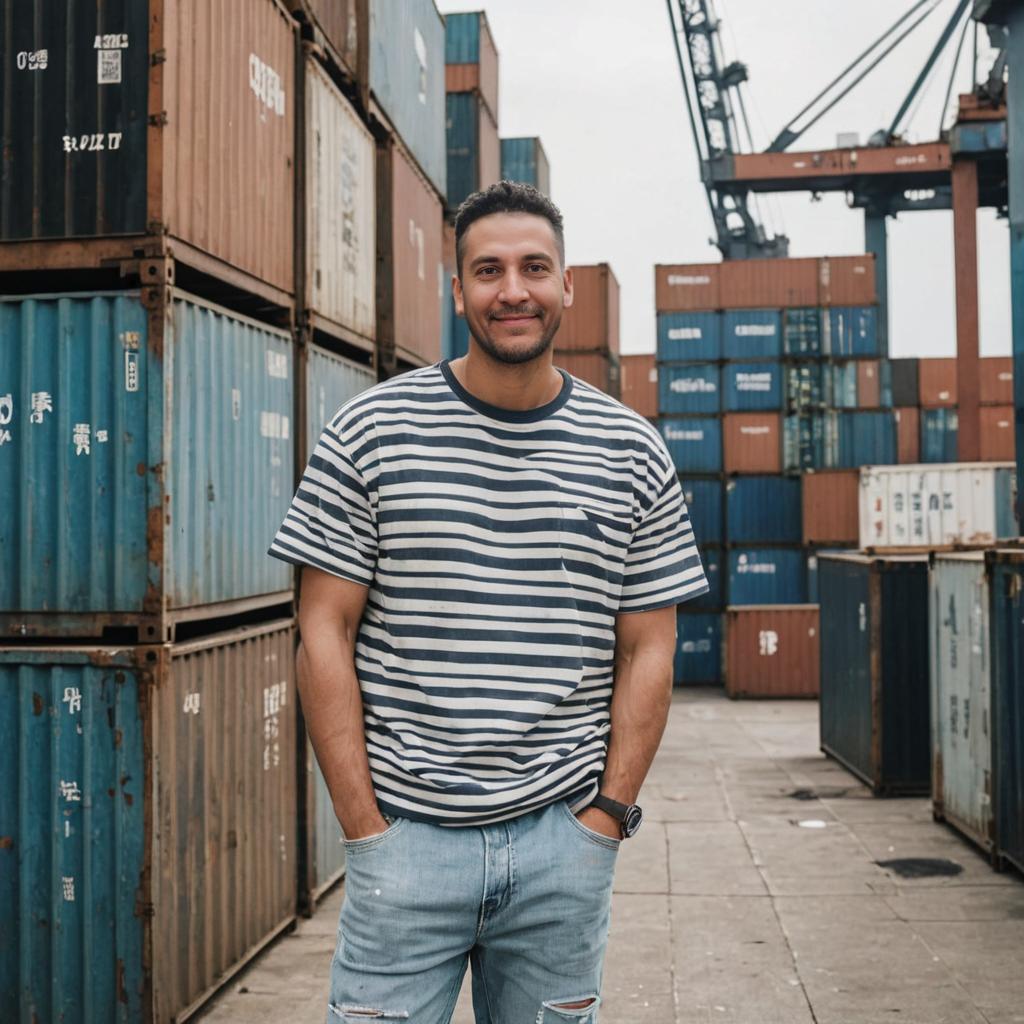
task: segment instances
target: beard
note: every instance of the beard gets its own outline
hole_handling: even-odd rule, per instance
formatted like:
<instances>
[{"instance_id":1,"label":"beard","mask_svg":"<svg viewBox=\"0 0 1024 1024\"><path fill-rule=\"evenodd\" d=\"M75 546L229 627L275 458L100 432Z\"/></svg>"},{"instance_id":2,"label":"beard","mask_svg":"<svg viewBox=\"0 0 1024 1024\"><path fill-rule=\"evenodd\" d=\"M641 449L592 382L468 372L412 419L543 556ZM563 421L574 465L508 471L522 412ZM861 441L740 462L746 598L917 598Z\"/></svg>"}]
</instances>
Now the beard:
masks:
<instances>
[{"instance_id":1,"label":"beard","mask_svg":"<svg viewBox=\"0 0 1024 1024\"><path fill-rule=\"evenodd\" d=\"M490 318L479 327L467 318L467 325L470 333L485 354L495 361L507 365L520 365L535 360L549 350L560 325L561 314L548 324L541 336L533 345L525 348L507 348L499 344L486 328ZM538 315L540 310L533 308L518 310L507 310L504 315L513 315L517 313L524 315Z\"/></svg>"}]
</instances>

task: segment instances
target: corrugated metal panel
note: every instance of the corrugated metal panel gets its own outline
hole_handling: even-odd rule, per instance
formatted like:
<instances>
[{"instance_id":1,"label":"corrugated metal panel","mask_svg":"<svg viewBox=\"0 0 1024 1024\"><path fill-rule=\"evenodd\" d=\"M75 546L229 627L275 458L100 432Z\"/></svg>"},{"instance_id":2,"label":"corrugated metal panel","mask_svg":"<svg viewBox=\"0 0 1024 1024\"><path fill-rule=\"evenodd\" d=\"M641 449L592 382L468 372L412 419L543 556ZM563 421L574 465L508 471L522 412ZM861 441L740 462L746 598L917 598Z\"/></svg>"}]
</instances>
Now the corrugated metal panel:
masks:
<instances>
[{"instance_id":1,"label":"corrugated metal panel","mask_svg":"<svg viewBox=\"0 0 1024 1024\"><path fill-rule=\"evenodd\" d=\"M720 614L698 613L688 613L680 611L677 615L677 631L673 678L675 685L717 685L721 683L722 626Z\"/></svg>"},{"instance_id":2,"label":"corrugated metal panel","mask_svg":"<svg viewBox=\"0 0 1024 1024\"><path fill-rule=\"evenodd\" d=\"M955 358L930 358L919 360L919 405L929 408L952 407L957 406L957 362Z\"/></svg>"},{"instance_id":3,"label":"corrugated metal panel","mask_svg":"<svg viewBox=\"0 0 1024 1024\"><path fill-rule=\"evenodd\" d=\"M800 544L802 539L801 522L801 487L799 479L779 476L749 476L730 480L726 485L727 522L727 536L729 544Z\"/></svg>"},{"instance_id":4,"label":"corrugated metal panel","mask_svg":"<svg viewBox=\"0 0 1024 1024\"><path fill-rule=\"evenodd\" d=\"M983 553L936 555L929 574L930 604L930 655L932 768L932 796L935 813L988 851L992 848L994 832L992 770L992 729L990 693L990 594Z\"/></svg>"},{"instance_id":5,"label":"corrugated metal panel","mask_svg":"<svg viewBox=\"0 0 1024 1024\"><path fill-rule=\"evenodd\" d=\"M769 413L731 413L723 416L723 463L725 471L731 473L757 473L768 474L780 472L782 455L782 416Z\"/></svg>"},{"instance_id":6,"label":"corrugated metal panel","mask_svg":"<svg viewBox=\"0 0 1024 1024\"><path fill-rule=\"evenodd\" d=\"M568 371L572 375L615 397L618 395L617 364L604 353L567 352L557 351L554 354L554 363Z\"/></svg>"},{"instance_id":7,"label":"corrugated metal panel","mask_svg":"<svg viewBox=\"0 0 1024 1024\"><path fill-rule=\"evenodd\" d=\"M621 356L620 361L620 373L621 399L624 404L646 418L652 419L657 416L657 387L658 375L654 354Z\"/></svg>"},{"instance_id":8,"label":"corrugated metal panel","mask_svg":"<svg viewBox=\"0 0 1024 1024\"><path fill-rule=\"evenodd\" d=\"M313 451L325 425L331 420L342 405L376 383L376 374L372 369L343 358L315 345L309 345L305 385L307 409L306 440L305 458Z\"/></svg>"},{"instance_id":9,"label":"corrugated metal panel","mask_svg":"<svg viewBox=\"0 0 1024 1024\"><path fill-rule=\"evenodd\" d=\"M858 369L859 363L855 361L840 361L832 363L826 367L827 383L827 404L834 409L858 409Z\"/></svg>"},{"instance_id":10,"label":"corrugated metal panel","mask_svg":"<svg viewBox=\"0 0 1024 1024\"><path fill-rule=\"evenodd\" d=\"M920 462L920 411L915 407L904 407L893 410L897 433L897 462L901 464L914 464Z\"/></svg>"},{"instance_id":11,"label":"corrugated metal panel","mask_svg":"<svg viewBox=\"0 0 1024 1024\"><path fill-rule=\"evenodd\" d=\"M293 918L295 906L294 625L287 619L178 646L125 648L0 648L0 758L6 779L18 780L2 810L0 857L12 885L0 887L0 911L8 925L0 939L4 962L22 967L3 976L0 997L23 1020L166 1021L200 1001Z\"/></svg>"},{"instance_id":12,"label":"corrugated metal panel","mask_svg":"<svg viewBox=\"0 0 1024 1024\"><path fill-rule=\"evenodd\" d=\"M722 357L722 319L720 314L712 312L677 312L673 313L658 313L657 318L657 357L659 361L700 360L716 360Z\"/></svg>"},{"instance_id":13,"label":"corrugated metal panel","mask_svg":"<svg viewBox=\"0 0 1024 1024\"><path fill-rule=\"evenodd\" d=\"M980 458L985 461L1011 461L1015 460L1014 407L1010 406L983 406L980 411Z\"/></svg>"},{"instance_id":14,"label":"corrugated metal panel","mask_svg":"<svg viewBox=\"0 0 1024 1024\"><path fill-rule=\"evenodd\" d=\"M683 418L660 418L658 427L679 473L716 473L722 471L722 419L714 417L687 417Z\"/></svg>"},{"instance_id":15,"label":"corrugated metal panel","mask_svg":"<svg viewBox=\"0 0 1024 1024\"><path fill-rule=\"evenodd\" d=\"M661 364L658 370L658 408L660 414L670 413L693 414L717 414L721 407L721 368L715 363L686 363L682 364Z\"/></svg>"},{"instance_id":16,"label":"corrugated metal panel","mask_svg":"<svg viewBox=\"0 0 1024 1024\"><path fill-rule=\"evenodd\" d=\"M723 318L723 355L727 359L779 358L782 350L781 312L777 310L761 309L727 310Z\"/></svg>"},{"instance_id":17,"label":"corrugated metal panel","mask_svg":"<svg viewBox=\"0 0 1024 1024\"><path fill-rule=\"evenodd\" d=\"M895 464L897 454L895 421L892 412L848 412L829 414L826 420L826 439L831 428L831 423L836 422L838 442L835 460L827 463L827 468L849 468L872 464Z\"/></svg>"},{"instance_id":18,"label":"corrugated metal panel","mask_svg":"<svg viewBox=\"0 0 1024 1024\"><path fill-rule=\"evenodd\" d=\"M801 477L802 489L802 538L805 544L856 544L859 540L860 476L859 470L839 470L805 474Z\"/></svg>"},{"instance_id":19,"label":"corrugated metal panel","mask_svg":"<svg viewBox=\"0 0 1024 1024\"><path fill-rule=\"evenodd\" d=\"M731 697L817 697L819 690L819 610L815 605L791 606L756 606L728 609L726 615L727 652L725 682L726 692Z\"/></svg>"},{"instance_id":20,"label":"corrugated metal panel","mask_svg":"<svg viewBox=\"0 0 1024 1024\"><path fill-rule=\"evenodd\" d=\"M479 188L483 189L501 180L501 167L500 144L497 123L485 104L481 104L478 109L479 169Z\"/></svg>"},{"instance_id":21,"label":"corrugated metal panel","mask_svg":"<svg viewBox=\"0 0 1024 1024\"><path fill-rule=\"evenodd\" d=\"M466 92L455 93L449 92L446 97L447 188L447 201L449 208L456 209L469 195L478 190L479 174L480 141L479 136L480 125L478 109L483 103L477 94Z\"/></svg>"},{"instance_id":22,"label":"corrugated metal panel","mask_svg":"<svg viewBox=\"0 0 1024 1024\"><path fill-rule=\"evenodd\" d=\"M721 308L793 307L819 305L819 262L817 258L795 258L791 259L748 259L727 261L721 264Z\"/></svg>"},{"instance_id":23,"label":"corrugated metal panel","mask_svg":"<svg viewBox=\"0 0 1024 1024\"><path fill-rule=\"evenodd\" d=\"M476 82L470 88L480 89L494 119L498 113L498 56L485 14L481 12L449 14L445 16L445 59L447 65L476 65ZM452 78L447 78L447 92L462 91L452 88Z\"/></svg>"},{"instance_id":24,"label":"corrugated metal panel","mask_svg":"<svg viewBox=\"0 0 1024 1024\"><path fill-rule=\"evenodd\" d=\"M591 266L572 265L573 280L573 305L564 311L560 327L554 343L559 350L575 349L584 350L604 349L617 354L619 347L619 284L609 265L605 263Z\"/></svg>"},{"instance_id":25,"label":"corrugated metal panel","mask_svg":"<svg viewBox=\"0 0 1024 1024\"><path fill-rule=\"evenodd\" d=\"M135 292L41 297L0 300L0 334L16 343L0 347L0 378L13 382L11 442L0 447L0 489L13 496L13 513L0 521L0 619L10 631L23 626L43 635L99 635L105 624L145 625L144 636L164 639L165 614L200 605L283 595L291 586L291 568L266 557L266 549L287 508L292 489L293 457L289 423L293 403L292 344L288 335L183 295L147 314Z\"/></svg>"},{"instance_id":26,"label":"corrugated metal panel","mask_svg":"<svg viewBox=\"0 0 1024 1024\"><path fill-rule=\"evenodd\" d=\"M361 0L289 0L289 9L295 12L303 12L306 18L318 27L352 77L359 71L359 17L366 9Z\"/></svg>"},{"instance_id":27,"label":"corrugated metal panel","mask_svg":"<svg viewBox=\"0 0 1024 1024\"><path fill-rule=\"evenodd\" d=\"M819 592L821 623L821 674L820 723L822 750L839 760L880 794L927 794L930 787L930 726L928 666L928 613L927 556L893 556L882 558L822 553L818 558Z\"/></svg>"},{"instance_id":28,"label":"corrugated metal panel","mask_svg":"<svg viewBox=\"0 0 1024 1024\"><path fill-rule=\"evenodd\" d=\"M910 358L890 360L893 404L899 407L917 407L919 400L919 360Z\"/></svg>"},{"instance_id":29,"label":"corrugated metal panel","mask_svg":"<svg viewBox=\"0 0 1024 1024\"><path fill-rule=\"evenodd\" d=\"M783 451L782 462L785 470L807 471L825 467L824 425L826 417L820 414L789 415L785 417L783 429Z\"/></svg>"},{"instance_id":30,"label":"corrugated metal panel","mask_svg":"<svg viewBox=\"0 0 1024 1024\"><path fill-rule=\"evenodd\" d=\"M774 548L753 547L729 550L728 600L730 605L802 604L807 602L807 587L805 554L802 548Z\"/></svg>"},{"instance_id":31,"label":"corrugated metal panel","mask_svg":"<svg viewBox=\"0 0 1024 1024\"><path fill-rule=\"evenodd\" d=\"M784 407L788 413L801 413L823 409L826 404L829 392L826 387L826 373L830 368L818 362L783 363Z\"/></svg>"},{"instance_id":32,"label":"corrugated metal panel","mask_svg":"<svg viewBox=\"0 0 1024 1024\"><path fill-rule=\"evenodd\" d=\"M926 466L865 466L861 471L860 494L860 545L865 548L940 547L955 544L991 545L999 539L1017 535L1013 515L1015 468L1011 465L994 466L990 464L975 463Z\"/></svg>"},{"instance_id":33,"label":"corrugated metal panel","mask_svg":"<svg viewBox=\"0 0 1024 1024\"><path fill-rule=\"evenodd\" d=\"M724 541L723 532L723 482L718 479L695 479L683 478L681 482L684 496L697 540L699 544L720 544Z\"/></svg>"},{"instance_id":34,"label":"corrugated metal panel","mask_svg":"<svg viewBox=\"0 0 1024 1024\"><path fill-rule=\"evenodd\" d=\"M501 174L503 179L531 184L544 194L550 196L550 174L548 161L540 139L536 137L501 138Z\"/></svg>"},{"instance_id":35,"label":"corrugated metal panel","mask_svg":"<svg viewBox=\"0 0 1024 1024\"><path fill-rule=\"evenodd\" d=\"M713 311L722 308L720 288L721 263L709 264L681 265L655 265L655 289L656 309L658 313Z\"/></svg>"},{"instance_id":36,"label":"corrugated metal panel","mask_svg":"<svg viewBox=\"0 0 1024 1024\"><path fill-rule=\"evenodd\" d=\"M306 58L307 162L307 305L316 314L370 342L376 338L375 144L371 134L316 60Z\"/></svg>"},{"instance_id":37,"label":"corrugated metal panel","mask_svg":"<svg viewBox=\"0 0 1024 1024\"><path fill-rule=\"evenodd\" d=\"M1013 404L1013 357L1000 357L980 359L980 379L979 396L982 404L1000 406Z\"/></svg>"},{"instance_id":38,"label":"corrugated metal panel","mask_svg":"<svg viewBox=\"0 0 1024 1024\"><path fill-rule=\"evenodd\" d=\"M824 257L819 262L819 300L822 306L858 306L871 305L877 302L875 258L873 254L850 257Z\"/></svg>"},{"instance_id":39,"label":"corrugated metal panel","mask_svg":"<svg viewBox=\"0 0 1024 1024\"><path fill-rule=\"evenodd\" d=\"M860 360L857 365L857 393L859 407L863 409L875 409L882 406L882 393L880 375L880 364L878 360Z\"/></svg>"},{"instance_id":40,"label":"corrugated metal panel","mask_svg":"<svg viewBox=\"0 0 1024 1024\"><path fill-rule=\"evenodd\" d=\"M328 887L341 877L346 868L346 854L343 836L323 774L312 750L312 746L308 745L307 760L313 775L313 845L312 850L314 895L318 897Z\"/></svg>"},{"instance_id":41,"label":"corrugated metal panel","mask_svg":"<svg viewBox=\"0 0 1024 1024\"><path fill-rule=\"evenodd\" d=\"M877 326L877 308L873 306L856 307L832 307L823 316L823 353L834 357L849 356L867 357L880 355Z\"/></svg>"},{"instance_id":42,"label":"corrugated metal panel","mask_svg":"<svg viewBox=\"0 0 1024 1024\"><path fill-rule=\"evenodd\" d=\"M730 363L725 367L723 378L723 409L727 411L758 411L779 410L782 406L782 388L783 366L776 362Z\"/></svg>"},{"instance_id":43,"label":"corrugated metal panel","mask_svg":"<svg viewBox=\"0 0 1024 1024\"><path fill-rule=\"evenodd\" d=\"M958 412L954 409L921 409L920 414L920 461L927 463L944 463L956 461L958 454L958 429L959 423Z\"/></svg>"},{"instance_id":44,"label":"corrugated metal panel","mask_svg":"<svg viewBox=\"0 0 1024 1024\"><path fill-rule=\"evenodd\" d=\"M425 174L440 195L446 195L445 86L445 26L432 0L374 0L370 5L370 89Z\"/></svg>"},{"instance_id":45,"label":"corrugated metal panel","mask_svg":"<svg viewBox=\"0 0 1024 1024\"><path fill-rule=\"evenodd\" d=\"M783 354L795 356L818 356L821 352L821 310L815 307L804 307L783 310Z\"/></svg>"}]
</instances>

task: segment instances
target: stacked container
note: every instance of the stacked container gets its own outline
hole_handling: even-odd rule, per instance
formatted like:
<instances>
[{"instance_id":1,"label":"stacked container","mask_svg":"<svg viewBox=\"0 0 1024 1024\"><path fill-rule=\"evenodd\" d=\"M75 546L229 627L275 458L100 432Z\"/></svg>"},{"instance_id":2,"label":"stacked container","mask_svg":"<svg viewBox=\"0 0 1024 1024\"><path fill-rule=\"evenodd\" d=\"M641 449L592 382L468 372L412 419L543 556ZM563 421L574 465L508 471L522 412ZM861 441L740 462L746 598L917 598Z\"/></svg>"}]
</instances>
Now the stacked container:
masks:
<instances>
[{"instance_id":1,"label":"stacked container","mask_svg":"<svg viewBox=\"0 0 1024 1024\"><path fill-rule=\"evenodd\" d=\"M616 398L620 396L619 338L620 324L620 299L619 284L609 264L570 267L573 277L573 304L564 310L560 326L554 340L554 362L572 374Z\"/></svg>"},{"instance_id":2,"label":"stacked container","mask_svg":"<svg viewBox=\"0 0 1024 1024\"><path fill-rule=\"evenodd\" d=\"M501 176L503 180L526 183L532 185L544 194L550 197L550 166L540 138L536 137L517 137L501 139Z\"/></svg>"},{"instance_id":3,"label":"stacked container","mask_svg":"<svg viewBox=\"0 0 1024 1024\"><path fill-rule=\"evenodd\" d=\"M620 356L620 398L623 404L650 420L656 420L658 413L658 379L656 357L655 353Z\"/></svg>"},{"instance_id":4,"label":"stacked container","mask_svg":"<svg viewBox=\"0 0 1024 1024\"><path fill-rule=\"evenodd\" d=\"M1015 443L1013 389L1013 357L981 359L980 364L981 377L980 382L980 458L985 461L1015 461Z\"/></svg>"}]
</instances>

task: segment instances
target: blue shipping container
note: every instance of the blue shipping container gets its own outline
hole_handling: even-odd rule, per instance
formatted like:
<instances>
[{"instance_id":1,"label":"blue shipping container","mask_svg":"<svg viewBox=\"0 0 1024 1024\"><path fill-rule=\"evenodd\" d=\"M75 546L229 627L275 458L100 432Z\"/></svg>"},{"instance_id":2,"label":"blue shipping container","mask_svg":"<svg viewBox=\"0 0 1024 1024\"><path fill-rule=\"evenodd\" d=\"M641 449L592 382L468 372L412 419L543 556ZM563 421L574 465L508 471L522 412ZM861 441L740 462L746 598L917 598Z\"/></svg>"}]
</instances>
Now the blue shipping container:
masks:
<instances>
[{"instance_id":1,"label":"blue shipping container","mask_svg":"<svg viewBox=\"0 0 1024 1024\"><path fill-rule=\"evenodd\" d=\"M821 323L822 311L816 307L786 309L783 313L783 354L800 357L814 357L821 354Z\"/></svg>"},{"instance_id":2,"label":"blue shipping container","mask_svg":"<svg viewBox=\"0 0 1024 1024\"><path fill-rule=\"evenodd\" d=\"M956 409L939 408L935 409L922 409L920 413L920 462L925 463L941 463L956 462L958 457L958 414Z\"/></svg>"},{"instance_id":3,"label":"blue shipping container","mask_svg":"<svg viewBox=\"0 0 1024 1024\"><path fill-rule=\"evenodd\" d=\"M823 353L834 357L847 356L859 356L868 357L880 355L877 326L877 308L873 307L834 307L829 309L823 317L823 326L824 332Z\"/></svg>"},{"instance_id":4,"label":"blue shipping container","mask_svg":"<svg viewBox=\"0 0 1024 1024\"><path fill-rule=\"evenodd\" d=\"M827 404L833 409L848 409L853 410L858 408L858 363L854 361L843 361L827 365Z\"/></svg>"},{"instance_id":5,"label":"blue shipping container","mask_svg":"<svg viewBox=\"0 0 1024 1024\"><path fill-rule=\"evenodd\" d=\"M725 367L723 385L723 406L726 411L772 411L782 409L782 387L783 365L776 362L730 363Z\"/></svg>"},{"instance_id":6,"label":"blue shipping container","mask_svg":"<svg viewBox=\"0 0 1024 1024\"><path fill-rule=\"evenodd\" d=\"M828 368L819 362L800 362L783 364L784 408L788 413L799 413L822 409L827 403L826 377Z\"/></svg>"},{"instance_id":7,"label":"blue shipping container","mask_svg":"<svg viewBox=\"0 0 1024 1024\"><path fill-rule=\"evenodd\" d=\"M785 416L783 428L783 468L787 471L801 471L825 467L825 413L811 413Z\"/></svg>"},{"instance_id":8,"label":"blue shipping container","mask_svg":"<svg viewBox=\"0 0 1024 1024\"><path fill-rule=\"evenodd\" d=\"M687 415L716 414L721 410L721 370L717 364L686 363L682 364L660 364L658 368L658 414L683 414Z\"/></svg>"},{"instance_id":9,"label":"blue shipping container","mask_svg":"<svg viewBox=\"0 0 1024 1024\"><path fill-rule=\"evenodd\" d=\"M723 354L726 359L739 359L778 358L782 353L781 322L780 310L726 310L723 319Z\"/></svg>"},{"instance_id":10,"label":"blue shipping container","mask_svg":"<svg viewBox=\"0 0 1024 1024\"><path fill-rule=\"evenodd\" d=\"M482 156L480 147L497 146L497 136L493 128L489 134L482 131L482 120L489 116L478 93L448 93L446 98L447 198L449 208L455 210L471 194L490 182L481 182L482 168L489 166L496 170L497 152Z\"/></svg>"},{"instance_id":11,"label":"blue shipping container","mask_svg":"<svg viewBox=\"0 0 1024 1024\"><path fill-rule=\"evenodd\" d=\"M722 544L723 484L718 479L707 480L683 478L681 482L683 493L698 544Z\"/></svg>"},{"instance_id":12,"label":"blue shipping container","mask_svg":"<svg viewBox=\"0 0 1024 1024\"><path fill-rule=\"evenodd\" d=\"M775 476L745 476L732 479L726 484L727 538L729 544L800 544L802 540L802 505L801 482L798 478Z\"/></svg>"},{"instance_id":13,"label":"blue shipping container","mask_svg":"<svg viewBox=\"0 0 1024 1024\"><path fill-rule=\"evenodd\" d=\"M720 615L707 613L689 613L681 611L677 614L677 633L674 666L674 685L719 685L722 678L722 628Z\"/></svg>"},{"instance_id":14,"label":"blue shipping container","mask_svg":"<svg viewBox=\"0 0 1024 1024\"><path fill-rule=\"evenodd\" d=\"M729 557L728 600L730 605L793 604L807 604L807 575L805 554L802 548L743 548L730 550Z\"/></svg>"},{"instance_id":15,"label":"blue shipping container","mask_svg":"<svg viewBox=\"0 0 1024 1024\"><path fill-rule=\"evenodd\" d=\"M657 358L659 362L676 361L704 361L720 359L722 354L722 316L713 312L674 312L657 314Z\"/></svg>"},{"instance_id":16,"label":"blue shipping container","mask_svg":"<svg viewBox=\"0 0 1024 1024\"><path fill-rule=\"evenodd\" d=\"M501 174L503 179L531 184L544 194L550 196L550 173L549 164L540 139L536 137L520 137L516 138L502 138L501 143Z\"/></svg>"},{"instance_id":17,"label":"blue shipping container","mask_svg":"<svg viewBox=\"0 0 1024 1024\"><path fill-rule=\"evenodd\" d=\"M825 468L854 468L864 465L888 465L897 463L897 434L894 414L889 411L859 411L828 414L838 422L838 450L835 454L835 461L828 464ZM830 431L826 423L826 436Z\"/></svg>"},{"instance_id":18,"label":"blue shipping container","mask_svg":"<svg viewBox=\"0 0 1024 1024\"><path fill-rule=\"evenodd\" d=\"M659 428L678 472L683 474L696 473L716 473L722 471L722 440L721 419L713 417L688 417L684 418L659 418Z\"/></svg>"},{"instance_id":19,"label":"blue shipping container","mask_svg":"<svg viewBox=\"0 0 1024 1024\"><path fill-rule=\"evenodd\" d=\"M475 64L480 62L480 12L471 12L467 13L453 13L445 15L445 64Z\"/></svg>"},{"instance_id":20,"label":"blue shipping container","mask_svg":"<svg viewBox=\"0 0 1024 1024\"><path fill-rule=\"evenodd\" d=\"M325 426L334 416L343 404L377 383L377 375L370 367L352 362L315 345L309 345L306 350L307 362L305 372L306 404L306 448L302 454L304 463L308 460Z\"/></svg>"}]
</instances>

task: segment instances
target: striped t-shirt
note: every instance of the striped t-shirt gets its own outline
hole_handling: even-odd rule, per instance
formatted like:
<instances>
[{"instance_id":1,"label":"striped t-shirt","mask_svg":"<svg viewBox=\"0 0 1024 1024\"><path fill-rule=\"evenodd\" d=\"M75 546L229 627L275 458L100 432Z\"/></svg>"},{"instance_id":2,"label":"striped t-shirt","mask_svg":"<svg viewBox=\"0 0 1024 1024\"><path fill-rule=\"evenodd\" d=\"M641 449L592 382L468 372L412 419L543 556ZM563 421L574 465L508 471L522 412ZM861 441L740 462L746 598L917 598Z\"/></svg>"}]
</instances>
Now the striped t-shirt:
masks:
<instances>
[{"instance_id":1,"label":"striped t-shirt","mask_svg":"<svg viewBox=\"0 0 1024 1024\"><path fill-rule=\"evenodd\" d=\"M467 392L445 362L388 380L347 402L326 426L270 553L364 584L370 589L354 655L364 706L366 742L377 800L382 812L449 825L477 825L515 817L560 799L582 807L595 795L607 752L617 614L666 607L706 592L707 584L675 470L661 438L648 422L604 394L563 372L563 387L554 401L532 411L493 408Z\"/></svg>"}]
</instances>

